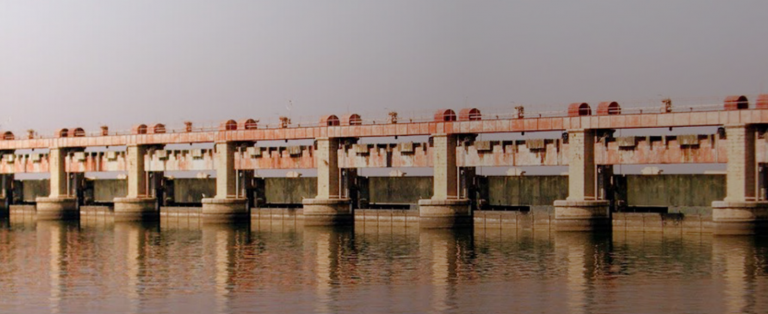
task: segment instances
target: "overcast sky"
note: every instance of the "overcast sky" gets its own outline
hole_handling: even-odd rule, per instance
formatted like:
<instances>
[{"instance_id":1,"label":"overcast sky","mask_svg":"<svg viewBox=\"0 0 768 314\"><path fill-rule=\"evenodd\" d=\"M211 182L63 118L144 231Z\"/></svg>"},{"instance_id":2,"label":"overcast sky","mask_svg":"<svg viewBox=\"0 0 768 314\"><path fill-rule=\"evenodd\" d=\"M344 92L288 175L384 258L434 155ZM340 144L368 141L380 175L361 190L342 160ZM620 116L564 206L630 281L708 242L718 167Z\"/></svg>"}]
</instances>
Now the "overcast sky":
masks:
<instances>
[{"instance_id":1,"label":"overcast sky","mask_svg":"<svg viewBox=\"0 0 768 314\"><path fill-rule=\"evenodd\" d=\"M186 119L208 124L224 119L253 117L274 123L279 115L291 115L295 120L315 121L321 114L359 112L364 118L385 117L388 110L398 110L402 115L423 114L442 107L457 109L470 106L511 111L514 105L527 104L526 111L564 109L568 102L614 100L626 103L656 102L663 97L720 101L727 94L755 95L768 89L768 1L495 1L335 0L331 1L91 0L44 1L33 0L0 0L0 127L20 133L31 127L48 136L55 128L81 126L92 132L102 123L117 131L138 123L162 122L178 127Z\"/></svg>"}]
</instances>

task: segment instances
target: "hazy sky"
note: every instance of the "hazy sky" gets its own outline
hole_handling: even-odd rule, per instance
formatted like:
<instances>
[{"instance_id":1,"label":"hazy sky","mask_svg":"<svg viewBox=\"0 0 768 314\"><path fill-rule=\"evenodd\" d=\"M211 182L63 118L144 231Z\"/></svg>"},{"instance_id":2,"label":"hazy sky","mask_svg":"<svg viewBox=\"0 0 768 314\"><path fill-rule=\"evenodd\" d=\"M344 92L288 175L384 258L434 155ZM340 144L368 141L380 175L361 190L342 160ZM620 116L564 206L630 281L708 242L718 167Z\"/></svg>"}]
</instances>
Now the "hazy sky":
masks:
<instances>
[{"instance_id":1,"label":"hazy sky","mask_svg":"<svg viewBox=\"0 0 768 314\"><path fill-rule=\"evenodd\" d=\"M91 0L44 1L32 0L0 0L0 128L13 130L19 134L32 127L49 136L55 128L81 126L92 132L101 124L109 124L114 131L138 123L162 122L178 127L185 120L213 123L223 119L252 117L271 122L288 112L289 99L294 104L290 112L295 120L315 121L320 114L358 112L366 118L385 117L388 110L427 113L442 106L457 109L469 106L512 110L513 104L528 104L527 111L563 109L570 101L656 101L662 97L717 99L730 94L756 94L768 91L768 1L465 1L335 0L331 1Z\"/></svg>"}]
</instances>

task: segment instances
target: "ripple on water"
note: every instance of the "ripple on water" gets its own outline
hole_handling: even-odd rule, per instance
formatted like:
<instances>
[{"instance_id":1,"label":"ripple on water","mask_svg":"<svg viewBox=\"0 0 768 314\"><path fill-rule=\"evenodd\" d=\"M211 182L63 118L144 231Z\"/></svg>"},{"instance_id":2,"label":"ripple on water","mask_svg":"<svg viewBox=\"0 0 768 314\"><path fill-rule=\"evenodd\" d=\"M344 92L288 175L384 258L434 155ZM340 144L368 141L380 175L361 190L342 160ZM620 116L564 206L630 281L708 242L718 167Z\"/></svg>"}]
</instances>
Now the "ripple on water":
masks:
<instances>
[{"instance_id":1,"label":"ripple on water","mask_svg":"<svg viewBox=\"0 0 768 314\"><path fill-rule=\"evenodd\" d=\"M706 235L670 235L638 233L615 233L611 235L568 234L542 232L422 231L407 228L374 230L326 229L256 230L248 227L206 226L176 228L167 226L126 224L84 226L68 223L8 225L0 233L0 309L16 312L236 312L256 310L271 312L476 312L623 313L667 312L713 313L728 312L760 312L768 307L768 300L759 296L768 294L768 241L765 237L723 238Z\"/></svg>"}]
</instances>

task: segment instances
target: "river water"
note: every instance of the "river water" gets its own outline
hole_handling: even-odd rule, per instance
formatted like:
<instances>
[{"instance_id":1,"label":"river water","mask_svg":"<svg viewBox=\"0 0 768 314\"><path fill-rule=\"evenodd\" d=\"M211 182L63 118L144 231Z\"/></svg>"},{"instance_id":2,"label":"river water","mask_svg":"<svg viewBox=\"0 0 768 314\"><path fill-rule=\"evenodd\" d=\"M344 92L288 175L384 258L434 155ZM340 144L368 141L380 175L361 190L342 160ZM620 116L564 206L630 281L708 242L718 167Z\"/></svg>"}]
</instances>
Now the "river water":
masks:
<instances>
[{"instance_id":1,"label":"river water","mask_svg":"<svg viewBox=\"0 0 768 314\"><path fill-rule=\"evenodd\" d=\"M517 313L768 313L768 237L717 237L707 234L622 233L602 234L539 232L520 230L420 230L415 226L403 227L359 225L354 228L312 228L283 223L254 223L239 226L203 225L194 220L148 224L116 223L107 221L39 222L11 217L0 222L0 311L10 313L200 313L284 312L317 313Z\"/></svg>"}]
</instances>

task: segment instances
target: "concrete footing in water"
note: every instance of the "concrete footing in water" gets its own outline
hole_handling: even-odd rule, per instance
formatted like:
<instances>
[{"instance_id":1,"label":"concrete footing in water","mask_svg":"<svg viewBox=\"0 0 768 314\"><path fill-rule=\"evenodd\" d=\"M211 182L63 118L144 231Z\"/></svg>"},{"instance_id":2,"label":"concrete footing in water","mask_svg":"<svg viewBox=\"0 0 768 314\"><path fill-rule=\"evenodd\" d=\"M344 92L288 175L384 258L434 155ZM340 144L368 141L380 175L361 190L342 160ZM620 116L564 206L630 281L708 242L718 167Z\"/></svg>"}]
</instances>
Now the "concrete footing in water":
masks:
<instances>
[{"instance_id":1,"label":"concrete footing in water","mask_svg":"<svg viewBox=\"0 0 768 314\"><path fill-rule=\"evenodd\" d=\"M441 200L433 199L424 199L419 201L419 228L432 229L457 228L470 226L473 224L472 215L469 206L470 202L466 199L445 199Z\"/></svg>"},{"instance_id":2,"label":"concrete footing in water","mask_svg":"<svg viewBox=\"0 0 768 314\"><path fill-rule=\"evenodd\" d=\"M245 222L249 221L249 213L246 206L247 199L241 198L228 198L224 199L210 198L206 198L202 200L202 219L203 223L228 223Z\"/></svg>"},{"instance_id":3,"label":"concrete footing in water","mask_svg":"<svg viewBox=\"0 0 768 314\"><path fill-rule=\"evenodd\" d=\"M159 213L156 208L156 198L115 198L114 203L114 220L127 222L132 221L153 221L159 219Z\"/></svg>"},{"instance_id":4,"label":"concrete footing in water","mask_svg":"<svg viewBox=\"0 0 768 314\"><path fill-rule=\"evenodd\" d=\"M350 206L350 199L305 199L302 201L303 207L304 225L309 226L321 226L344 225L354 224L354 214Z\"/></svg>"},{"instance_id":5,"label":"concrete footing in water","mask_svg":"<svg viewBox=\"0 0 768 314\"><path fill-rule=\"evenodd\" d=\"M713 210L712 211L713 234L720 235L747 235L761 233L768 230L768 202L740 202L716 201L712 203Z\"/></svg>"},{"instance_id":6,"label":"concrete footing in water","mask_svg":"<svg viewBox=\"0 0 768 314\"><path fill-rule=\"evenodd\" d=\"M80 215L77 205L77 199L73 197L38 197L36 200L36 220L75 220L79 219Z\"/></svg>"},{"instance_id":7,"label":"concrete footing in water","mask_svg":"<svg viewBox=\"0 0 768 314\"><path fill-rule=\"evenodd\" d=\"M681 234L738 234L745 235L765 233L765 219L747 219L723 221L722 216L730 214L731 219L737 213L745 214L749 217L765 217L766 206L757 204L746 208L719 207L715 212L720 215L717 227L712 214L619 212L612 212L609 220L613 232L636 232L661 233L670 235ZM195 224L201 222L249 222L257 224L277 224L283 226L305 226L305 218L309 218L309 225L313 225L313 216L305 217L304 208L253 208L248 215L231 215L232 208L227 205L225 213L229 211L228 219L211 219L211 205L217 204L210 204L206 209L209 215L208 219L202 221L202 207L161 207L159 217L168 221L191 221ZM473 211L468 228L483 230L508 230L553 232L559 229L555 211L551 208L547 210L523 211ZM351 215L321 219L327 226L339 221L365 228L397 227L416 228L423 226L419 210L410 209L357 209ZM75 203L73 199L68 201L40 202L41 211L41 220L63 219L61 217L73 218ZM106 219L111 221L116 212L106 206L82 206L79 216L82 220L95 219ZM9 211L11 221L21 219L34 221L38 215L38 210L35 205L11 205ZM235 200L231 205L245 213L245 204ZM222 214L213 217L221 218ZM68 207L69 211L61 210Z\"/></svg>"},{"instance_id":8,"label":"concrete footing in water","mask_svg":"<svg viewBox=\"0 0 768 314\"><path fill-rule=\"evenodd\" d=\"M558 231L593 231L610 230L612 225L609 210L609 202L602 200L559 200L554 202L556 229Z\"/></svg>"}]
</instances>

